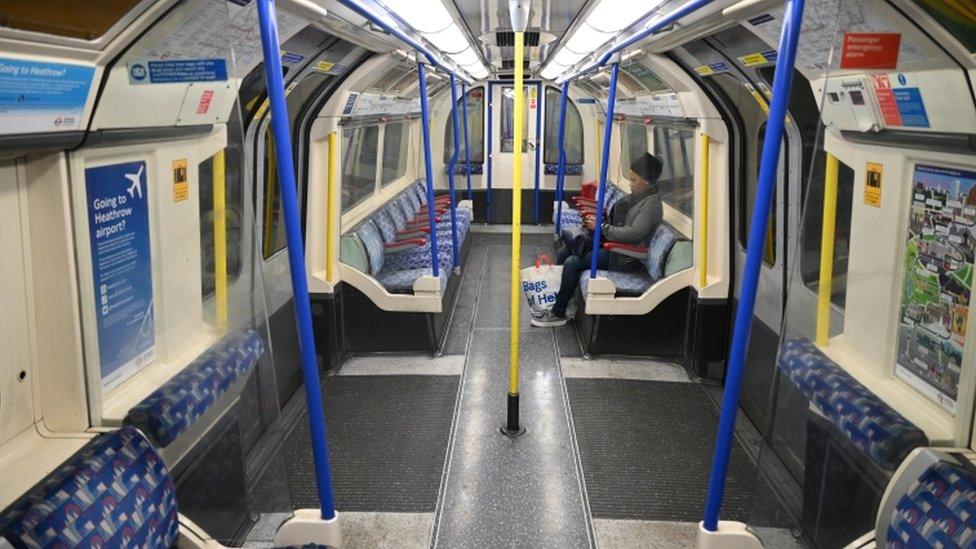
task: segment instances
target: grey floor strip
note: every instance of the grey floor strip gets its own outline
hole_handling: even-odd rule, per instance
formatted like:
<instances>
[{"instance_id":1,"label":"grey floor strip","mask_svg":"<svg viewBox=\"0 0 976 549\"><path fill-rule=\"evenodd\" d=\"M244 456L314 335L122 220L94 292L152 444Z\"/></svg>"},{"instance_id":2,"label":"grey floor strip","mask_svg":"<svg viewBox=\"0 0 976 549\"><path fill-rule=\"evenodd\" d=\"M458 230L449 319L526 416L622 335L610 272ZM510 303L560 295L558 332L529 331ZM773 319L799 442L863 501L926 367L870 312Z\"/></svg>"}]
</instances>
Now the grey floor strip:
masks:
<instances>
[{"instance_id":1,"label":"grey floor strip","mask_svg":"<svg viewBox=\"0 0 976 549\"><path fill-rule=\"evenodd\" d=\"M529 315L523 306L520 318L520 335L522 422L529 432L517 439L507 438L498 431L505 422L509 348L508 315L510 247L495 234L479 234L478 247L471 252L483 252L486 259L480 283L469 288L476 291L467 338L466 355L448 457L443 476L432 545L439 547L591 547L595 545L569 410L553 330L529 328ZM526 236L523 242L522 265L530 263L540 251L549 252L549 236Z\"/></svg>"},{"instance_id":2,"label":"grey floor strip","mask_svg":"<svg viewBox=\"0 0 976 549\"><path fill-rule=\"evenodd\" d=\"M379 355L375 356L360 356L347 359L343 364L338 375L343 376L388 375L437 375L460 376L463 368L464 356L445 356L432 358L428 355L406 356L396 356Z\"/></svg>"},{"instance_id":3,"label":"grey floor strip","mask_svg":"<svg viewBox=\"0 0 976 549\"><path fill-rule=\"evenodd\" d=\"M684 367L675 363L646 360L594 359L587 360L580 358L564 358L560 361L565 378L597 378L620 379L673 382L691 382Z\"/></svg>"}]
</instances>

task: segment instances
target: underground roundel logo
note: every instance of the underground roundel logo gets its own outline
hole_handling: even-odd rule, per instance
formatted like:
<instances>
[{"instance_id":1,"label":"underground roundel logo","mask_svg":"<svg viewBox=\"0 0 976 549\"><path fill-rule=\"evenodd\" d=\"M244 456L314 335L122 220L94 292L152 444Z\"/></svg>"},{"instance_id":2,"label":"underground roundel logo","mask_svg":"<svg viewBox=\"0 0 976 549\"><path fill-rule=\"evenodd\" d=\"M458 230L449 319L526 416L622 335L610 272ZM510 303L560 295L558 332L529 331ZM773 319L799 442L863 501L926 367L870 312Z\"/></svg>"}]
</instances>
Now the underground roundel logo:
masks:
<instances>
[{"instance_id":1,"label":"underground roundel logo","mask_svg":"<svg viewBox=\"0 0 976 549\"><path fill-rule=\"evenodd\" d=\"M141 64L135 64L130 67L130 76L135 80L140 81L146 78L147 74L147 70L145 66Z\"/></svg>"}]
</instances>

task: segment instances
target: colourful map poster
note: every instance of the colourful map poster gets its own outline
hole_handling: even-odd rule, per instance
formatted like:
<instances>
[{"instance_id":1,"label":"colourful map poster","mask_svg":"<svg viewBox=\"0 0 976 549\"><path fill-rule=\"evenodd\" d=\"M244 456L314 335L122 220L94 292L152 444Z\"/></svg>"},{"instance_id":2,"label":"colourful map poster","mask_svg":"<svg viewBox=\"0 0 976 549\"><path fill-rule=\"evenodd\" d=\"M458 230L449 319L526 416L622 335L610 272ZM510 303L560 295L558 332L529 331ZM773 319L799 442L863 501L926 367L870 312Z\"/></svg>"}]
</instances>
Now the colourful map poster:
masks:
<instances>
[{"instance_id":1,"label":"colourful map poster","mask_svg":"<svg viewBox=\"0 0 976 549\"><path fill-rule=\"evenodd\" d=\"M916 165L913 177L911 210L905 261L905 275L901 304L896 375L954 414L965 344L976 242L976 172L934 166Z\"/></svg>"}]
</instances>

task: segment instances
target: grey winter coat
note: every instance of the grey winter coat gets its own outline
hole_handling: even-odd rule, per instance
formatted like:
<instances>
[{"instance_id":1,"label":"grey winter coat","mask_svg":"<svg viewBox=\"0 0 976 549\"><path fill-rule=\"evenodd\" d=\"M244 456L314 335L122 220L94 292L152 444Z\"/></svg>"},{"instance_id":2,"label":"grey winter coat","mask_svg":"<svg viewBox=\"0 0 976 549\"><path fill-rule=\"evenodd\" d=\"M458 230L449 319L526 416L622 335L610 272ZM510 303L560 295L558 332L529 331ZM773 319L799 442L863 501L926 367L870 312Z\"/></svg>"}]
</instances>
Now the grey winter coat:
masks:
<instances>
[{"instance_id":1,"label":"grey winter coat","mask_svg":"<svg viewBox=\"0 0 976 549\"><path fill-rule=\"evenodd\" d=\"M623 198L614 205L610 223L604 223L601 229L601 240L634 244L645 244L648 238L652 232L662 220L663 210L660 195L656 192L651 192L641 195L633 195ZM622 222L619 218L625 216Z\"/></svg>"}]
</instances>

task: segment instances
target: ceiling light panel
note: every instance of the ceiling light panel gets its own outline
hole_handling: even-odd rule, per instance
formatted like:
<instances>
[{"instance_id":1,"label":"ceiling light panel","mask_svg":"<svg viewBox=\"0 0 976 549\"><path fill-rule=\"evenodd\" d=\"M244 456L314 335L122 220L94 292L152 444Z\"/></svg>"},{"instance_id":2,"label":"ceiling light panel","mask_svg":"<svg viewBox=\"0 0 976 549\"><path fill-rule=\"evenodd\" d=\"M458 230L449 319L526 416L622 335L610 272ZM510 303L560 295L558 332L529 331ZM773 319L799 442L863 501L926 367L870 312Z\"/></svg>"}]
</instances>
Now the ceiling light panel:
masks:
<instances>
[{"instance_id":1,"label":"ceiling light panel","mask_svg":"<svg viewBox=\"0 0 976 549\"><path fill-rule=\"evenodd\" d=\"M422 33L434 33L442 31L453 24L453 20L441 0L382 0L384 5L402 19L415 30Z\"/></svg>"}]
</instances>

